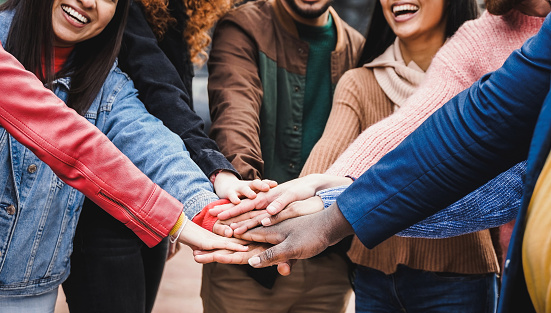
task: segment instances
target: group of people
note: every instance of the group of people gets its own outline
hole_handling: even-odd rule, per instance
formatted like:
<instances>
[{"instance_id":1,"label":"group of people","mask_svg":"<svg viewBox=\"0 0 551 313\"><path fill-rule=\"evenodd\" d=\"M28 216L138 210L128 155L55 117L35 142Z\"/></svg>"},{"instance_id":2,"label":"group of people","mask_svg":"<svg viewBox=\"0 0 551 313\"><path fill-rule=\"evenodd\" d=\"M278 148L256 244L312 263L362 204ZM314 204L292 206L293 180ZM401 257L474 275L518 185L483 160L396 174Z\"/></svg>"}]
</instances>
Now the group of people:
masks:
<instances>
[{"instance_id":1,"label":"group of people","mask_svg":"<svg viewBox=\"0 0 551 313\"><path fill-rule=\"evenodd\" d=\"M482 15L476 0L376 0L368 32L364 37L340 18L328 0L259 0L242 3L232 0L7 0L0 8L0 161L6 164L0 172L3 187L0 202L0 312L54 312L58 288L62 285L71 312L152 312L165 262L183 242L193 248L195 261L204 263L201 293L204 312L344 312L354 291L356 312L550 312L547 232L551 215L546 214L549 141L548 95L551 82L551 21L544 18L551 10L549 0L486 0ZM191 87L194 67L207 61L209 102L212 124L209 135L205 134L201 118L193 110Z\"/></svg>"}]
</instances>

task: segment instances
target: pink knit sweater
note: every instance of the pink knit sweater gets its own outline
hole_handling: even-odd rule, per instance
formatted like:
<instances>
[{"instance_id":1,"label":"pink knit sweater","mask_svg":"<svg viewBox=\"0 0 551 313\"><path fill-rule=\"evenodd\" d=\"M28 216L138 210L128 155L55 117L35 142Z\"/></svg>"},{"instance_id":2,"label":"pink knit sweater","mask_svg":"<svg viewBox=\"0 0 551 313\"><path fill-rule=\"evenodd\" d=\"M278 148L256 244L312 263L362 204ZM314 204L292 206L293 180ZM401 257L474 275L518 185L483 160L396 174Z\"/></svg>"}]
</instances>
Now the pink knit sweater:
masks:
<instances>
[{"instance_id":1,"label":"pink knit sweater","mask_svg":"<svg viewBox=\"0 0 551 313\"><path fill-rule=\"evenodd\" d=\"M495 16L486 12L478 19L465 23L447 43L439 51L432 62L424 81L417 90L402 106L397 112L368 128L354 141L328 170L326 174L359 176L378 161L381 157L394 148L423 122L427 118L451 98L471 85L483 75L499 68L514 49L520 48L524 41L537 32L543 23L544 18L527 16L514 10L503 16Z\"/></svg>"}]
</instances>

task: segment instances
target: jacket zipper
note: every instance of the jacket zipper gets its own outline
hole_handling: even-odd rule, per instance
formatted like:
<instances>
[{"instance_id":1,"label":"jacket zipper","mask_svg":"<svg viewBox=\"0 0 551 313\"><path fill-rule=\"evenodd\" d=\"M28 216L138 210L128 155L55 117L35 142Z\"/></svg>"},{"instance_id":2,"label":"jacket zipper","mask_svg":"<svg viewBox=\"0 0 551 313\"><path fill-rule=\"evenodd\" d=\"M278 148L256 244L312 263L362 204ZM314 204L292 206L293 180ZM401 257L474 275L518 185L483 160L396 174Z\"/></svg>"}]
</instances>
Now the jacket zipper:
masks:
<instances>
[{"instance_id":1,"label":"jacket zipper","mask_svg":"<svg viewBox=\"0 0 551 313\"><path fill-rule=\"evenodd\" d=\"M99 194L110 201L114 203L123 209L130 217L136 221L151 232L151 233L157 237L157 238L161 239L165 238L162 235L145 223L140 219L129 209L124 205L117 200L107 195L102 191L100 190Z\"/></svg>"}]
</instances>

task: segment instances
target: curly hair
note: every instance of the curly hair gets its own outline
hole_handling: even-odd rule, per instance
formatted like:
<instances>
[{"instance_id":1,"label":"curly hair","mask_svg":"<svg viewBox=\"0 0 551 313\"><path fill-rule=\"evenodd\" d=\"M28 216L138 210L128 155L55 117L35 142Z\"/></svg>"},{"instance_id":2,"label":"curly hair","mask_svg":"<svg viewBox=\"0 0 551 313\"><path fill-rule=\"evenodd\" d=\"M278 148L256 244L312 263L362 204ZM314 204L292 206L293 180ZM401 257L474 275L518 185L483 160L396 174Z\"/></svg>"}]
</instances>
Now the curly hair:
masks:
<instances>
[{"instance_id":1,"label":"curly hair","mask_svg":"<svg viewBox=\"0 0 551 313\"><path fill-rule=\"evenodd\" d=\"M183 39L187 42L192 62L199 66L203 65L208 58L207 49L211 41L210 30L222 15L229 11L235 5L243 0L170 0L173 1L183 1L188 19L183 34ZM175 18L171 15L168 9L168 0L136 0L142 4L145 10L147 19L156 37L161 41L167 29L171 24L176 22Z\"/></svg>"}]
</instances>

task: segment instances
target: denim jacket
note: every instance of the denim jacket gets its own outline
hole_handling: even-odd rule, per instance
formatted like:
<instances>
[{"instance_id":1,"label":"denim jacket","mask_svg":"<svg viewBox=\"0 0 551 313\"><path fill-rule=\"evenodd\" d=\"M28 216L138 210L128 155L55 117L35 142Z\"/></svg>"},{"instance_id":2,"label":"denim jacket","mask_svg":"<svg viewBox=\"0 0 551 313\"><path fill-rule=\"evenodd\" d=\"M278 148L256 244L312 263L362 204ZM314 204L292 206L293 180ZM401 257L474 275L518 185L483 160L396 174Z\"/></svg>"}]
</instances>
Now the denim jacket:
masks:
<instances>
[{"instance_id":1,"label":"denim jacket","mask_svg":"<svg viewBox=\"0 0 551 313\"><path fill-rule=\"evenodd\" d=\"M68 275L70 268L69 259L72 249L72 241L84 195L63 182L29 150L10 136L5 129L0 127L0 162L5 165L0 168L0 216L0 296L11 295L31 295L43 293L58 287ZM190 219L207 204L218 199L213 192L211 183L190 158L181 139L163 126L162 122L149 114L137 97L132 81L114 65L102 88L85 116L88 120L99 128L141 170L156 183L184 204L184 211ZM5 43L13 12L0 12L0 40ZM61 78L54 82L54 93L65 101L70 84L70 78Z\"/></svg>"}]
</instances>

